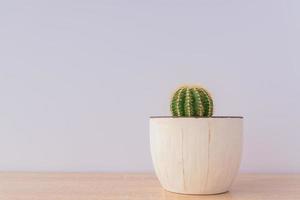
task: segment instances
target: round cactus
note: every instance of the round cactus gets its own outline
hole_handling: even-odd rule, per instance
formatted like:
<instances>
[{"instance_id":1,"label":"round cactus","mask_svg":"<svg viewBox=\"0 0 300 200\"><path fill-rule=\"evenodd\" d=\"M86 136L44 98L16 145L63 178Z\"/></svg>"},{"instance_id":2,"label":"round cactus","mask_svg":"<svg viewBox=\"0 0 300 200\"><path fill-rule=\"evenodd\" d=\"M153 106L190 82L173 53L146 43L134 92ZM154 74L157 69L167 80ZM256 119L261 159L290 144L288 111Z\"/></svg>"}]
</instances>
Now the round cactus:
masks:
<instances>
[{"instance_id":1,"label":"round cactus","mask_svg":"<svg viewBox=\"0 0 300 200\"><path fill-rule=\"evenodd\" d=\"M209 93L204 89L200 87L193 87L183 86L185 87L180 87L174 94L171 101L171 105L170 108L173 116L180 117L211 117L213 114L213 101Z\"/></svg>"}]
</instances>

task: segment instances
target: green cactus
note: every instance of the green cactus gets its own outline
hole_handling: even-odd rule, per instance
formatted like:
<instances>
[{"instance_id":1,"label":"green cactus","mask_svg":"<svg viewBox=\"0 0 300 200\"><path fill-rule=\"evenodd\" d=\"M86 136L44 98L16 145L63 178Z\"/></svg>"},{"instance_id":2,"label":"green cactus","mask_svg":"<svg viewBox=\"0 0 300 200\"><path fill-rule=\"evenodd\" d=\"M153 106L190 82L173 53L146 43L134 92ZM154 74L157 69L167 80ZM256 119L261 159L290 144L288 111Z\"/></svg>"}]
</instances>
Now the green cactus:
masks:
<instances>
[{"instance_id":1,"label":"green cactus","mask_svg":"<svg viewBox=\"0 0 300 200\"><path fill-rule=\"evenodd\" d=\"M213 101L209 93L204 89L200 87L195 87L183 86L185 87L180 87L174 94L171 101L171 105L170 108L173 116L180 117L211 117L213 114Z\"/></svg>"}]
</instances>

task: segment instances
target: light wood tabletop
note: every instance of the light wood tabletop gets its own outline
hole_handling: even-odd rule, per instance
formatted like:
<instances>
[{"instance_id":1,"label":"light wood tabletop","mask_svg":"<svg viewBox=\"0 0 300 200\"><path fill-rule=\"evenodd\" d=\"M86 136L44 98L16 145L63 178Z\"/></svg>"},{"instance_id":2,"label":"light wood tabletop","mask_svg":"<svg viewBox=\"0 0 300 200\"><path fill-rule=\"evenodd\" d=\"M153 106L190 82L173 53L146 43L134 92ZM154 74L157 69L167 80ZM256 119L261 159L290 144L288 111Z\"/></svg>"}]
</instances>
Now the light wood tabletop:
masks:
<instances>
[{"instance_id":1,"label":"light wood tabletop","mask_svg":"<svg viewBox=\"0 0 300 200\"><path fill-rule=\"evenodd\" d=\"M172 193L165 191L161 188L157 179L153 174L140 174L134 173L128 174L116 173L118 174L104 173L15 173L11 172L7 173L2 172L0 175L0 200L128 200L205 200L296 200L300 199L300 175L294 174L240 174L229 192L217 195L183 195Z\"/></svg>"}]
</instances>

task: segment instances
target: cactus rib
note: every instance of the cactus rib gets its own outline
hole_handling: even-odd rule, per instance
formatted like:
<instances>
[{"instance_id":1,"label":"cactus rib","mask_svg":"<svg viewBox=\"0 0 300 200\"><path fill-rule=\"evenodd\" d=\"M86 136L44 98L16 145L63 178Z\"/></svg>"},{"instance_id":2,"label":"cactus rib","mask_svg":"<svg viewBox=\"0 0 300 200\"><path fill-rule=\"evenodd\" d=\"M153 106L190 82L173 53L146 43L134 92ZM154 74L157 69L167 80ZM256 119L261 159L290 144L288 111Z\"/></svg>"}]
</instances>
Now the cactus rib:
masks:
<instances>
[{"instance_id":1,"label":"cactus rib","mask_svg":"<svg viewBox=\"0 0 300 200\"><path fill-rule=\"evenodd\" d=\"M204 89L199 87L180 87L174 94L172 98L170 108L173 116L182 117L211 117L213 113L213 101L211 97L208 92Z\"/></svg>"}]
</instances>

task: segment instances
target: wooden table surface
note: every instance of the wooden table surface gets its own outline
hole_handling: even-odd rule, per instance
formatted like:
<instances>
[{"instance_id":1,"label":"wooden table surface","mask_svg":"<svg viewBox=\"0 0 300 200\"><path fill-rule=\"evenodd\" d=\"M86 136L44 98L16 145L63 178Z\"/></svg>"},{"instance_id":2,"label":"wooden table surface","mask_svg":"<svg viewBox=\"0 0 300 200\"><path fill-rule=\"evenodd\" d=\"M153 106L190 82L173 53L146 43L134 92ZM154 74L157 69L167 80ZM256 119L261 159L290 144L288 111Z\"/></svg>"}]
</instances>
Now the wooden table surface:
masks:
<instances>
[{"instance_id":1,"label":"wooden table surface","mask_svg":"<svg viewBox=\"0 0 300 200\"><path fill-rule=\"evenodd\" d=\"M0 200L128 200L205 200L296 200L300 200L300 175L292 174L287 175L281 174L240 174L229 192L218 195L182 195L168 192L163 190L160 186L156 177L152 174L138 174L134 173L130 174L80 173L7 173L2 172L0 175Z\"/></svg>"}]
</instances>

